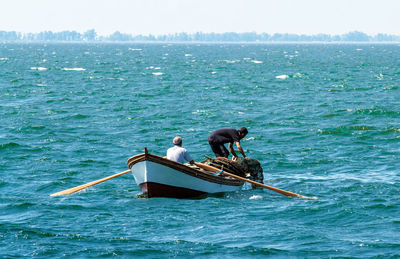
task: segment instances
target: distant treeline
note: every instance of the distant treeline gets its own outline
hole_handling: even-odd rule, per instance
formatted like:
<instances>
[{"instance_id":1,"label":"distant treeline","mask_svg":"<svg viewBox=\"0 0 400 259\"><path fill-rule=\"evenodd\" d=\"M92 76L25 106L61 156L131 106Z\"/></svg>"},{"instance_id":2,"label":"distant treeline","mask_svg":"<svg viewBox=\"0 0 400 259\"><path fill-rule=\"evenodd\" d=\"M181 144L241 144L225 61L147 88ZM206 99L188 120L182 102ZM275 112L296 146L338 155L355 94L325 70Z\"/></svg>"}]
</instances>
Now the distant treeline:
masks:
<instances>
[{"instance_id":1,"label":"distant treeline","mask_svg":"<svg viewBox=\"0 0 400 259\"><path fill-rule=\"evenodd\" d=\"M194 33L179 33L163 35L133 35L122 33L117 31L108 36L99 36L96 31L93 29L82 33L74 31L64 31L58 32L46 31L38 33L23 33L12 31L0 31L0 41L3 42L400 42L400 35L379 34L371 36L359 31L355 31L340 35L319 34L313 35L304 35L283 33L277 33L273 34L249 32L241 33L230 32L222 33L204 33L200 32Z\"/></svg>"}]
</instances>

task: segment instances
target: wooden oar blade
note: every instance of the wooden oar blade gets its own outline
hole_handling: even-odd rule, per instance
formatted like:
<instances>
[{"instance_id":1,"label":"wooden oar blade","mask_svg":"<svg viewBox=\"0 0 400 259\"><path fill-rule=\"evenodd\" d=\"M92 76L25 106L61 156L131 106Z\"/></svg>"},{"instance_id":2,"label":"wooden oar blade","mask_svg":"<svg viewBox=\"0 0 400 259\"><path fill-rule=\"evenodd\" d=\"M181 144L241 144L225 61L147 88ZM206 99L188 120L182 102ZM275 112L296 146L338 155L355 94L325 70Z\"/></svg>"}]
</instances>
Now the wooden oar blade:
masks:
<instances>
[{"instance_id":1,"label":"wooden oar blade","mask_svg":"<svg viewBox=\"0 0 400 259\"><path fill-rule=\"evenodd\" d=\"M130 168L129 170L124 171L107 177L94 181L88 183L75 187L68 189L55 193L51 194L50 196L54 197L55 196L66 195L74 193L92 186L100 183L111 179L122 175L127 173L131 172Z\"/></svg>"},{"instance_id":2,"label":"wooden oar blade","mask_svg":"<svg viewBox=\"0 0 400 259\"><path fill-rule=\"evenodd\" d=\"M305 196L295 193L284 190L270 186L254 181L238 176L224 171L222 173L238 179L254 184L259 186L273 191L289 197L296 197L308 199L318 199L315 197L311 197Z\"/></svg>"},{"instance_id":3,"label":"wooden oar blade","mask_svg":"<svg viewBox=\"0 0 400 259\"><path fill-rule=\"evenodd\" d=\"M95 181L94 181L92 182L75 187L65 190L55 193L51 194L50 196L54 197L55 196L66 195L74 193L87 188L89 187L97 184L101 182Z\"/></svg>"},{"instance_id":4,"label":"wooden oar blade","mask_svg":"<svg viewBox=\"0 0 400 259\"><path fill-rule=\"evenodd\" d=\"M290 197L296 197L308 199L318 199L315 197L309 197L305 196L295 193L287 191L273 187L254 181L223 171L222 173L230 176L237 179L251 183L259 186ZM200 163L194 163L198 166L206 170L207 170L215 172L221 171L219 169L212 166Z\"/></svg>"}]
</instances>

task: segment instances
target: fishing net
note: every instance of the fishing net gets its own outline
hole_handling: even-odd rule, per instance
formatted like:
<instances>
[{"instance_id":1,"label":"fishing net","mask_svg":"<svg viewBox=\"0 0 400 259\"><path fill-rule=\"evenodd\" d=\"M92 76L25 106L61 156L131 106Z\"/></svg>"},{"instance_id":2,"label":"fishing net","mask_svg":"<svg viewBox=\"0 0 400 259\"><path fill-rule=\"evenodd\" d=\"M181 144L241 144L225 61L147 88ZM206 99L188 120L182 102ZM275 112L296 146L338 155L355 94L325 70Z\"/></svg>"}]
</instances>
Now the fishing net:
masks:
<instances>
[{"instance_id":1,"label":"fishing net","mask_svg":"<svg viewBox=\"0 0 400 259\"><path fill-rule=\"evenodd\" d=\"M245 173L247 179L255 181L261 183L263 183L264 176L263 175L263 170L259 161L255 159L238 157L238 158L235 162L241 167ZM259 186L252 184L252 188L260 188Z\"/></svg>"},{"instance_id":2,"label":"fishing net","mask_svg":"<svg viewBox=\"0 0 400 259\"><path fill-rule=\"evenodd\" d=\"M259 161L255 159L238 157L236 161L231 160L227 158L222 157L218 157L214 159L207 157L207 160L203 162L214 167L221 169L223 166L223 170L229 173L234 174L263 184L263 170ZM252 183L252 188L258 188L258 186Z\"/></svg>"}]
</instances>

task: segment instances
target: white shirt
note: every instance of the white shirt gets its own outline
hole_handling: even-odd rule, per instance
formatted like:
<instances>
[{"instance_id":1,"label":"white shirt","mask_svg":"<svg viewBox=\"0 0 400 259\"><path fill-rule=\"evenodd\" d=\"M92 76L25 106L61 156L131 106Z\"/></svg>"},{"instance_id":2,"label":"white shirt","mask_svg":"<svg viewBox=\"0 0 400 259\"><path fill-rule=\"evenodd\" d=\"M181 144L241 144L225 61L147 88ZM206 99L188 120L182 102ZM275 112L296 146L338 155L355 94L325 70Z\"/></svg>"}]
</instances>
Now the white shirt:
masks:
<instances>
[{"instance_id":1,"label":"white shirt","mask_svg":"<svg viewBox=\"0 0 400 259\"><path fill-rule=\"evenodd\" d=\"M173 145L175 146L170 148L167 151L167 158L170 160L172 160L183 164L186 161L190 161L194 160L192 158L186 149L177 145Z\"/></svg>"}]
</instances>

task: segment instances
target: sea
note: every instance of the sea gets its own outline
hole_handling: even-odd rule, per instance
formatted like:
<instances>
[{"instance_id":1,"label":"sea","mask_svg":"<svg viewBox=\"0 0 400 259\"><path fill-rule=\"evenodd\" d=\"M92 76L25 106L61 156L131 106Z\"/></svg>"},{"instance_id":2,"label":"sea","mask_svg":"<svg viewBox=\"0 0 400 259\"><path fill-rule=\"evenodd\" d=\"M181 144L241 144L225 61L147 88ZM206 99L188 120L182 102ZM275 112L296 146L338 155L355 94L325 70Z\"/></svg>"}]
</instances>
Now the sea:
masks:
<instances>
[{"instance_id":1,"label":"sea","mask_svg":"<svg viewBox=\"0 0 400 259\"><path fill-rule=\"evenodd\" d=\"M0 258L372 258L400 258L400 44L270 44L86 43L0 43ZM207 140L210 133L219 128L238 128L247 126L249 133L241 142L247 156L259 160L263 168L264 184L317 199L305 199L285 196L267 189L252 189L248 183L239 191L200 199L142 198L132 175L126 174L71 195L50 198L50 194L127 170L127 158L144 152L145 147L153 154L164 156L175 136L182 136L184 146L196 162L213 155Z\"/></svg>"}]
</instances>

